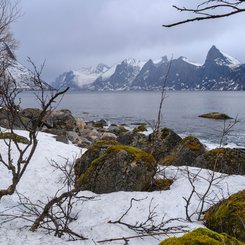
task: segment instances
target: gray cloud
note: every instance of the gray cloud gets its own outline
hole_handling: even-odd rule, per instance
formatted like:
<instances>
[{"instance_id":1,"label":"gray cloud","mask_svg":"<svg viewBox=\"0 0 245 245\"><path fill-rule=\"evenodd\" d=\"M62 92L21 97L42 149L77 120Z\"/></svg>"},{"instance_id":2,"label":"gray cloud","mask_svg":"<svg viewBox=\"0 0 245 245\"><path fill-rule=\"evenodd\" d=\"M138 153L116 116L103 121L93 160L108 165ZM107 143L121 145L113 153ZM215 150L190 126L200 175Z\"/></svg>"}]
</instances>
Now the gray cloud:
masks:
<instances>
[{"instance_id":1,"label":"gray cloud","mask_svg":"<svg viewBox=\"0 0 245 245\"><path fill-rule=\"evenodd\" d=\"M111 65L127 57L134 57L140 59L157 58L165 55L177 57L183 55L196 62L203 62L208 49L214 44L220 49L245 62L243 46L245 42L244 26L245 14L219 20L188 24L169 29L164 28L160 25L186 17L172 9L171 4L179 1L151 0L39 0L22 0L21 5L23 15L12 27L15 37L20 43L17 54L22 63L26 63L26 57L30 56L38 65L46 58L45 79L50 82L63 72L72 69L78 69L82 66L95 65L101 61Z\"/></svg>"}]
</instances>

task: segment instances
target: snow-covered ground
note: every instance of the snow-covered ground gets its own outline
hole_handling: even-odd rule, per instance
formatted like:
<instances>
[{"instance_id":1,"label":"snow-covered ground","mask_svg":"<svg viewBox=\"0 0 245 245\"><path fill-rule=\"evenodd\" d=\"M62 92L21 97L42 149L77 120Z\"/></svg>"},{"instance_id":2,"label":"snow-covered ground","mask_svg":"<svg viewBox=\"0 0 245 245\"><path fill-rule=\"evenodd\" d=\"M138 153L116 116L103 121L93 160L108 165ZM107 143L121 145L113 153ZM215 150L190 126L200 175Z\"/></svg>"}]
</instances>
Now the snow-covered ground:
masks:
<instances>
[{"instance_id":1,"label":"snow-covered ground","mask_svg":"<svg viewBox=\"0 0 245 245\"><path fill-rule=\"evenodd\" d=\"M123 221L132 224L145 221L149 213L149 206L152 201L151 207L155 209L156 214L155 223L160 222L164 216L164 220L175 219L184 219L185 221L175 221L169 224L169 226L178 225L186 226L190 230L204 225L200 222L195 221L196 217L194 214L192 223L186 221L185 208L185 202L183 197L188 197L191 191L191 187L185 173L186 167L177 168L170 166L164 170L164 174L168 177L173 177L175 180L170 189L166 191L142 192L118 192L107 194L99 195L86 191L79 193L84 196L93 196L95 199L86 202L78 201L74 207L74 213L78 213L78 218L70 224L70 228L89 239L85 241L76 241L68 242L65 238L57 238L52 235L48 235L41 229L36 232L30 232L26 226L32 223L21 219L3 223L3 212L12 207L17 205L19 200L16 194L2 198L0 202L0 244L7 245L15 245L64 244L80 244L84 245L95 244L127 244L122 240L104 243L98 243L98 241L109 239L124 237L136 236L138 234L122 225L108 223L108 221L113 221L118 220L123 213L128 209L132 198L141 199L141 201L135 202L128 215L123 218ZM71 162L83 153L83 149L77 147L71 144L64 144L56 141L51 135L44 133L39 133L38 137L39 143L32 161L17 188L18 192L26 196L35 204L38 200L45 202L50 198L54 196L58 189L62 187L61 179L62 173L56 170L49 164L52 159L59 164L64 164L68 158ZM219 188L213 187L211 191L214 199L217 193L216 201L221 198L245 188L245 176L234 175L225 177L219 184ZM160 236L139 238L135 239L130 239L128 244L152 245L157 244L166 237L162 235ZM205 179L209 177L209 171L205 170L201 170L200 177L196 183L196 188L200 194L206 191L208 183ZM4 167L0 164L0 188L5 187L8 183L10 176ZM192 200L190 207L190 212L194 211L200 203L196 197ZM5 157L8 155L3 140L0 140L0 152ZM12 213L21 212L17 206L13 209L7 212ZM17 131L18 134L26 135L26 131ZM189 168L194 173L200 170L196 168ZM215 174L219 177L219 172ZM12 153L15 154L14 148Z\"/></svg>"}]
</instances>

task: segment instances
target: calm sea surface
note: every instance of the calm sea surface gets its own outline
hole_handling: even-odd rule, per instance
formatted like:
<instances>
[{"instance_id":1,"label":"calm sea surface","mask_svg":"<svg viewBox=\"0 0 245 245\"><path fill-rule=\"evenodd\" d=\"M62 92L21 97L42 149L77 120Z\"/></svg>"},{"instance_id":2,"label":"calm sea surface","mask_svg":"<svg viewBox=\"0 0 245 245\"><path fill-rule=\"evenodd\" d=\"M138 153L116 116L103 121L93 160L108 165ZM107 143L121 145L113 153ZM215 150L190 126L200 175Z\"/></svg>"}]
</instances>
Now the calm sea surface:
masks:
<instances>
[{"instance_id":1,"label":"calm sea surface","mask_svg":"<svg viewBox=\"0 0 245 245\"><path fill-rule=\"evenodd\" d=\"M205 113L216 111L225 113L232 117L238 116L240 121L233 129L230 136L226 140L227 143L233 143L245 148L245 92L191 92L168 92L167 97L164 101L162 116L162 126L168 127L183 135L192 135L197 136L201 139L209 141L211 143L218 143L224 122L215 120L199 118L198 115ZM65 108L71 110L75 116L84 118L86 120L94 120L105 119L110 123L124 123L130 126L136 123L142 122L151 123L156 119L160 100L160 92L68 92L58 106L58 108ZM22 107L37 107L39 104L31 92L26 92L21 95L22 99ZM231 121L228 119L227 124Z\"/></svg>"}]
</instances>

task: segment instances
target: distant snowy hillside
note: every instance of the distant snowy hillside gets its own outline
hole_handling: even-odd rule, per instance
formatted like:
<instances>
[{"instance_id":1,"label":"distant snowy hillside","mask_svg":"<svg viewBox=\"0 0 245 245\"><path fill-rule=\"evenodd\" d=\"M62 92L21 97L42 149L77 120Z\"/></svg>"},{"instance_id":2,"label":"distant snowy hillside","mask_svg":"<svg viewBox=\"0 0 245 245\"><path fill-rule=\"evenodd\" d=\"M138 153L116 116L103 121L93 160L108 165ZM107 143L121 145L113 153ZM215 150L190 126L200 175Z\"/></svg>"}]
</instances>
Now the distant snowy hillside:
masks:
<instances>
[{"instance_id":1,"label":"distant snowy hillside","mask_svg":"<svg viewBox=\"0 0 245 245\"><path fill-rule=\"evenodd\" d=\"M145 62L130 58L124 60L120 63L113 66L108 71L104 73L100 76L92 83L85 88L88 90L111 91L116 90L118 91L123 90L130 90L132 83L141 70L145 63Z\"/></svg>"},{"instance_id":2,"label":"distant snowy hillside","mask_svg":"<svg viewBox=\"0 0 245 245\"><path fill-rule=\"evenodd\" d=\"M57 78L53 84L55 88L65 87L69 86L72 89L80 89L85 85L87 85L95 81L99 76L107 71L110 67L104 64L100 64L95 67L83 67L79 70L72 71L66 72L61 75Z\"/></svg>"},{"instance_id":3,"label":"distant snowy hillside","mask_svg":"<svg viewBox=\"0 0 245 245\"><path fill-rule=\"evenodd\" d=\"M8 75L11 80L14 80L16 85L17 89L26 90L39 90L41 86L36 86L34 78L35 74L27 68L20 63L19 63L7 44L2 42L1 44L0 42L0 55L2 64L6 66L6 75ZM52 90L53 88L47 83L41 80L43 89L48 90Z\"/></svg>"},{"instance_id":4,"label":"distant snowy hillside","mask_svg":"<svg viewBox=\"0 0 245 245\"><path fill-rule=\"evenodd\" d=\"M16 85L18 89L27 90L39 90L41 86L37 86L34 81L34 75L31 71L15 60L11 60L7 70L10 76L16 83ZM50 85L43 81L42 80L42 85L45 90L51 90L53 89Z\"/></svg>"}]
</instances>

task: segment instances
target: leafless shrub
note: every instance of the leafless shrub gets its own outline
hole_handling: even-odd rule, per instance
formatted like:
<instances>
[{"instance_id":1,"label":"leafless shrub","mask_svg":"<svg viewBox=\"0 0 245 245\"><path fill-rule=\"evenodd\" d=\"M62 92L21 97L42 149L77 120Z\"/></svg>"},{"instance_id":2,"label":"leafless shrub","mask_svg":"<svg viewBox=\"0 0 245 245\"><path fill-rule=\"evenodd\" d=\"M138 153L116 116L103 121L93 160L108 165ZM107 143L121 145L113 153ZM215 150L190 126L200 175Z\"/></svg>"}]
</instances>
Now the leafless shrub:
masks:
<instances>
[{"instance_id":1,"label":"leafless shrub","mask_svg":"<svg viewBox=\"0 0 245 245\"><path fill-rule=\"evenodd\" d=\"M129 208L125 211L119 219L115 221L110 221L107 223L114 224L118 224L123 225L134 231L139 234L142 235L148 234L149 235L154 234L155 236L158 232L160 233L165 232L169 234L176 232L182 232L184 231L186 227L184 226L169 226L170 223L174 221L184 221L181 219L177 219L179 218L166 220L164 215L158 223L156 220L158 217L158 215L156 211L157 206L152 206L153 199L150 201L148 209L148 214L146 220L145 220L141 222L137 221L135 224L131 224L124 221L124 220L133 207L133 203L142 201L146 199L139 199L131 198Z\"/></svg>"},{"instance_id":2,"label":"leafless shrub","mask_svg":"<svg viewBox=\"0 0 245 245\"><path fill-rule=\"evenodd\" d=\"M169 24L164 24L163 27L171 27L176 26L187 23L197 21L207 20L221 18L231 16L240 13L245 12L245 1L243 0L208 0L204 1L203 0L199 1L196 1L199 3L196 3L195 7L181 7L174 5L173 6L176 10L180 12L189 13L193 14L193 17L179 21Z\"/></svg>"}]
</instances>

